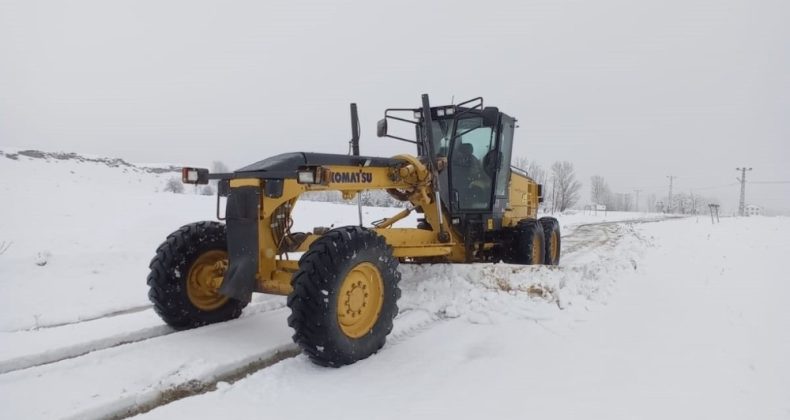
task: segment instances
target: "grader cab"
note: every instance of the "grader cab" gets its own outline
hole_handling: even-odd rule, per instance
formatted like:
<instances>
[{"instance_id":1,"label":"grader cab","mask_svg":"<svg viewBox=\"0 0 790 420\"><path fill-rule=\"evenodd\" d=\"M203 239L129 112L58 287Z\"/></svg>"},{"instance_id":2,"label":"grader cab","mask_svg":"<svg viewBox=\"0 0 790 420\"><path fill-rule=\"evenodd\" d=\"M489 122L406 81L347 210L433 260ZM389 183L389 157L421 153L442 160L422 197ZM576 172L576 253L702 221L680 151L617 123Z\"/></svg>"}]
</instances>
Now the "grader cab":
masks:
<instances>
[{"instance_id":1,"label":"grader cab","mask_svg":"<svg viewBox=\"0 0 790 420\"><path fill-rule=\"evenodd\" d=\"M484 107L482 97L454 105L431 107L427 94L422 96L422 107L387 109L377 128L378 135L416 144L417 154L388 157L359 156L359 128L356 106L352 104L352 153L348 155L297 152L273 156L230 173L214 174L199 168L183 168L182 181L199 185L218 180L217 217L225 222L207 221L189 224L172 233L156 251L148 278L149 296L162 319L174 328L185 329L237 318L255 292L286 295L291 314L287 321L295 331L293 339L314 362L326 366L342 366L363 359L380 350L392 328L400 295L398 263L451 263L502 262L514 264L558 264L560 255L560 228L555 218L536 218L542 188L521 170L510 166L516 120L493 107ZM383 190L407 204L406 209L366 227L361 224L330 229L316 226L312 232L292 232L292 213L302 193L313 191L339 191L348 201L367 190ZM413 212L423 214L416 227L394 227ZM405 125L413 138L391 133L392 124ZM226 197L225 218L220 218L220 196ZM287 258L288 253L301 253L298 261Z\"/></svg>"}]
</instances>

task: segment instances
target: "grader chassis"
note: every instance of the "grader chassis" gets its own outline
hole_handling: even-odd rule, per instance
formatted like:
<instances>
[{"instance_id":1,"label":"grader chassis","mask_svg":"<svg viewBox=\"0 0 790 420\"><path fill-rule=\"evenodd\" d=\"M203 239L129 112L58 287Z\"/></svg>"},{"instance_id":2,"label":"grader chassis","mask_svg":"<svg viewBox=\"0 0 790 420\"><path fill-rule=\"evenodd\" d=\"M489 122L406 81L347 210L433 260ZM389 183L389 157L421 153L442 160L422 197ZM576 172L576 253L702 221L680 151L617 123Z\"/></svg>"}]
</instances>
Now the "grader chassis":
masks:
<instances>
[{"instance_id":1,"label":"grader chassis","mask_svg":"<svg viewBox=\"0 0 790 420\"><path fill-rule=\"evenodd\" d=\"M148 274L149 296L158 314L172 327L186 329L237 318L255 292L286 295L291 314L287 321L295 331L293 339L316 364L338 367L363 359L380 350L392 328L400 295L398 263L443 263L502 262L516 264L559 264L561 235L555 218L536 218L542 188L522 171L510 166L515 119L492 107L484 107L482 97L455 105L432 107L426 94L419 108L388 109L378 125L378 135L416 144L417 155L399 155L391 158L359 156L359 128L356 106L352 104L352 154L287 153L265 159L231 173L211 174L204 168L183 168L182 181L197 185L218 179L217 216L220 220L220 196L227 197L224 223L208 221L189 224L170 234L157 250ZM348 201L366 190L385 190L409 207L368 227L352 226L331 229L316 227L312 233L291 232L291 214L301 194L310 191L340 191ZM414 125L415 139L396 136L387 130L391 122ZM413 212L424 214L416 228L392 227ZM287 259L288 253L303 253L298 261Z\"/></svg>"}]
</instances>

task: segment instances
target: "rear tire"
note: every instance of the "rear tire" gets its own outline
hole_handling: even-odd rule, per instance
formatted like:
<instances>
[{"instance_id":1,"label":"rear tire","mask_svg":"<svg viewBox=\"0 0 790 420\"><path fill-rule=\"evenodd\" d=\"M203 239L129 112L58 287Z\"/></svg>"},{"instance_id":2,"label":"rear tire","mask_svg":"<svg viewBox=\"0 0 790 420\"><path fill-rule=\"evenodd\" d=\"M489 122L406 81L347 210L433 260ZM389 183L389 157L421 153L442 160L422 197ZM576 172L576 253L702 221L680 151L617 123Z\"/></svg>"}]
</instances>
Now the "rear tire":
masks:
<instances>
[{"instance_id":1,"label":"rear tire","mask_svg":"<svg viewBox=\"0 0 790 420\"><path fill-rule=\"evenodd\" d=\"M165 241L159 246L149 266L151 270L146 281L150 288L148 295L157 313L169 325L177 329L188 329L238 318L247 303L220 295L215 288L206 286L202 288L195 287L195 279L202 276L201 281L216 274L209 272L215 264L223 259L227 260L226 226L217 222L205 221L186 225L169 235Z\"/></svg>"},{"instance_id":2,"label":"rear tire","mask_svg":"<svg viewBox=\"0 0 790 420\"><path fill-rule=\"evenodd\" d=\"M287 322L295 331L293 339L314 363L324 366L339 367L364 359L377 352L385 343L387 335L392 331L394 319L398 312L397 301L400 296L398 262L383 237L370 230L355 226L349 226L331 230L313 243L299 261L299 270L293 275L293 289L287 303L292 312Z\"/></svg>"},{"instance_id":3,"label":"rear tire","mask_svg":"<svg viewBox=\"0 0 790 420\"><path fill-rule=\"evenodd\" d=\"M505 263L526 265L541 264L544 262L544 232L540 223L536 220L532 219L521 220L511 232L510 247L505 253L503 260Z\"/></svg>"},{"instance_id":4,"label":"rear tire","mask_svg":"<svg viewBox=\"0 0 790 420\"><path fill-rule=\"evenodd\" d=\"M561 252L561 239L559 222L554 217L544 217L538 220L542 226L544 234L545 250L544 264L556 266L559 265Z\"/></svg>"}]
</instances>

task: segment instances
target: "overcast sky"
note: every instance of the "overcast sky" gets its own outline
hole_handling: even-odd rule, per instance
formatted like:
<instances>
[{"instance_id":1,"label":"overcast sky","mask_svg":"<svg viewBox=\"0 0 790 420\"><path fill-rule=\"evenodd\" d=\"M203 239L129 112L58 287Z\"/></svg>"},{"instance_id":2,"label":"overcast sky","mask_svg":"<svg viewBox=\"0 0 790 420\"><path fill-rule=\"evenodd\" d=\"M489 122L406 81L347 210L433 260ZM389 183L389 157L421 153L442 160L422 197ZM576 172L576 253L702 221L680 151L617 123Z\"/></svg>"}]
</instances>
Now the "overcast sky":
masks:
<instances>
[{"instance_id":1,"label":"overcast sky","mask_svg":"<svg viewBox=\"0 0 790 420\"><path fill-rule=\"evenodd\" d=\"M736 166L754 166L748 177L756 181L790 181L790 0L657 0L377 2L373 1L145 1L0 1L0 146L68 151L120 157L137 162L168 162L204 165L219 159L234 167L287 151L347 152L349 133L348 102L356 101L361 108L363 154L388 155L414 150L409 144L375 138L375 123L386 107L417 107L421 93L429 93L436 104L478 96L519 119L515 153L548 165L557 160L571 160L585 185L593 174L603 175L615 191L667 194L667 175L677 175L676 190L718 196L727 207L737 206ZM790 184L750 184L747 201L772 208L790 209Z\"/></svg>"}]
</instances>

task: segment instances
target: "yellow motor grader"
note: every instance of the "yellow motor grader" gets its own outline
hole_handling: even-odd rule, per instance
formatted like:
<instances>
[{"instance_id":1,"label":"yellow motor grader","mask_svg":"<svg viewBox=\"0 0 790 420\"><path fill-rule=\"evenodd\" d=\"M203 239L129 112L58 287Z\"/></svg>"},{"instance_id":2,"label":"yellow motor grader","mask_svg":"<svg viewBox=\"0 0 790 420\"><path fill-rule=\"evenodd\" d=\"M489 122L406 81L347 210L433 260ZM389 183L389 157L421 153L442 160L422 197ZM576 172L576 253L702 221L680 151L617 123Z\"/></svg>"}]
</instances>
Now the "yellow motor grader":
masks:
<instances>
[{"instance_id":1,"label":"yellow motor grader","mask_svg":"<svg viewBox=\"0 0 790 420\"><path fill-rule=\"evenodd\" d=\"M492 262L558 265L560 256L560 230L555 218L536 218L543 188L510 163L516 120L493 107L484 107L480 97L455 105L431 106L427 94L422 96L422 107L388 109L377 127L377 135L414 143L418 154L389 157L359 156L359 124L355 104L351 105L352 138L350 155L297 152L274 156L229 173L213 174L203 168L182 168L183 183L202 184L218 180L217 218L225 222L206 221L189 224L170 234L157 250L147 279L150 300L164 321L176 329L186 329L237 318L256 292L285 295L291 312L287 322L295 331L293 338L314 363L334 367L350 364L376 353L384 344L398 310L400 263L459 263ZM301 194L313 191L339 191L347 201L368 190L384 190L407 205L401 212L367 226L357 225L332 228L315 227L312 232L292 232L292 213ZM394 135L387 129L390 124L415 127L413 139ZM413 212L421 214L416 227L394 227ZM226 197L225 215L221 218L219 197ZM287 258L289 253L302 253L298 261Z\"/></svg>"}]
</instances>

